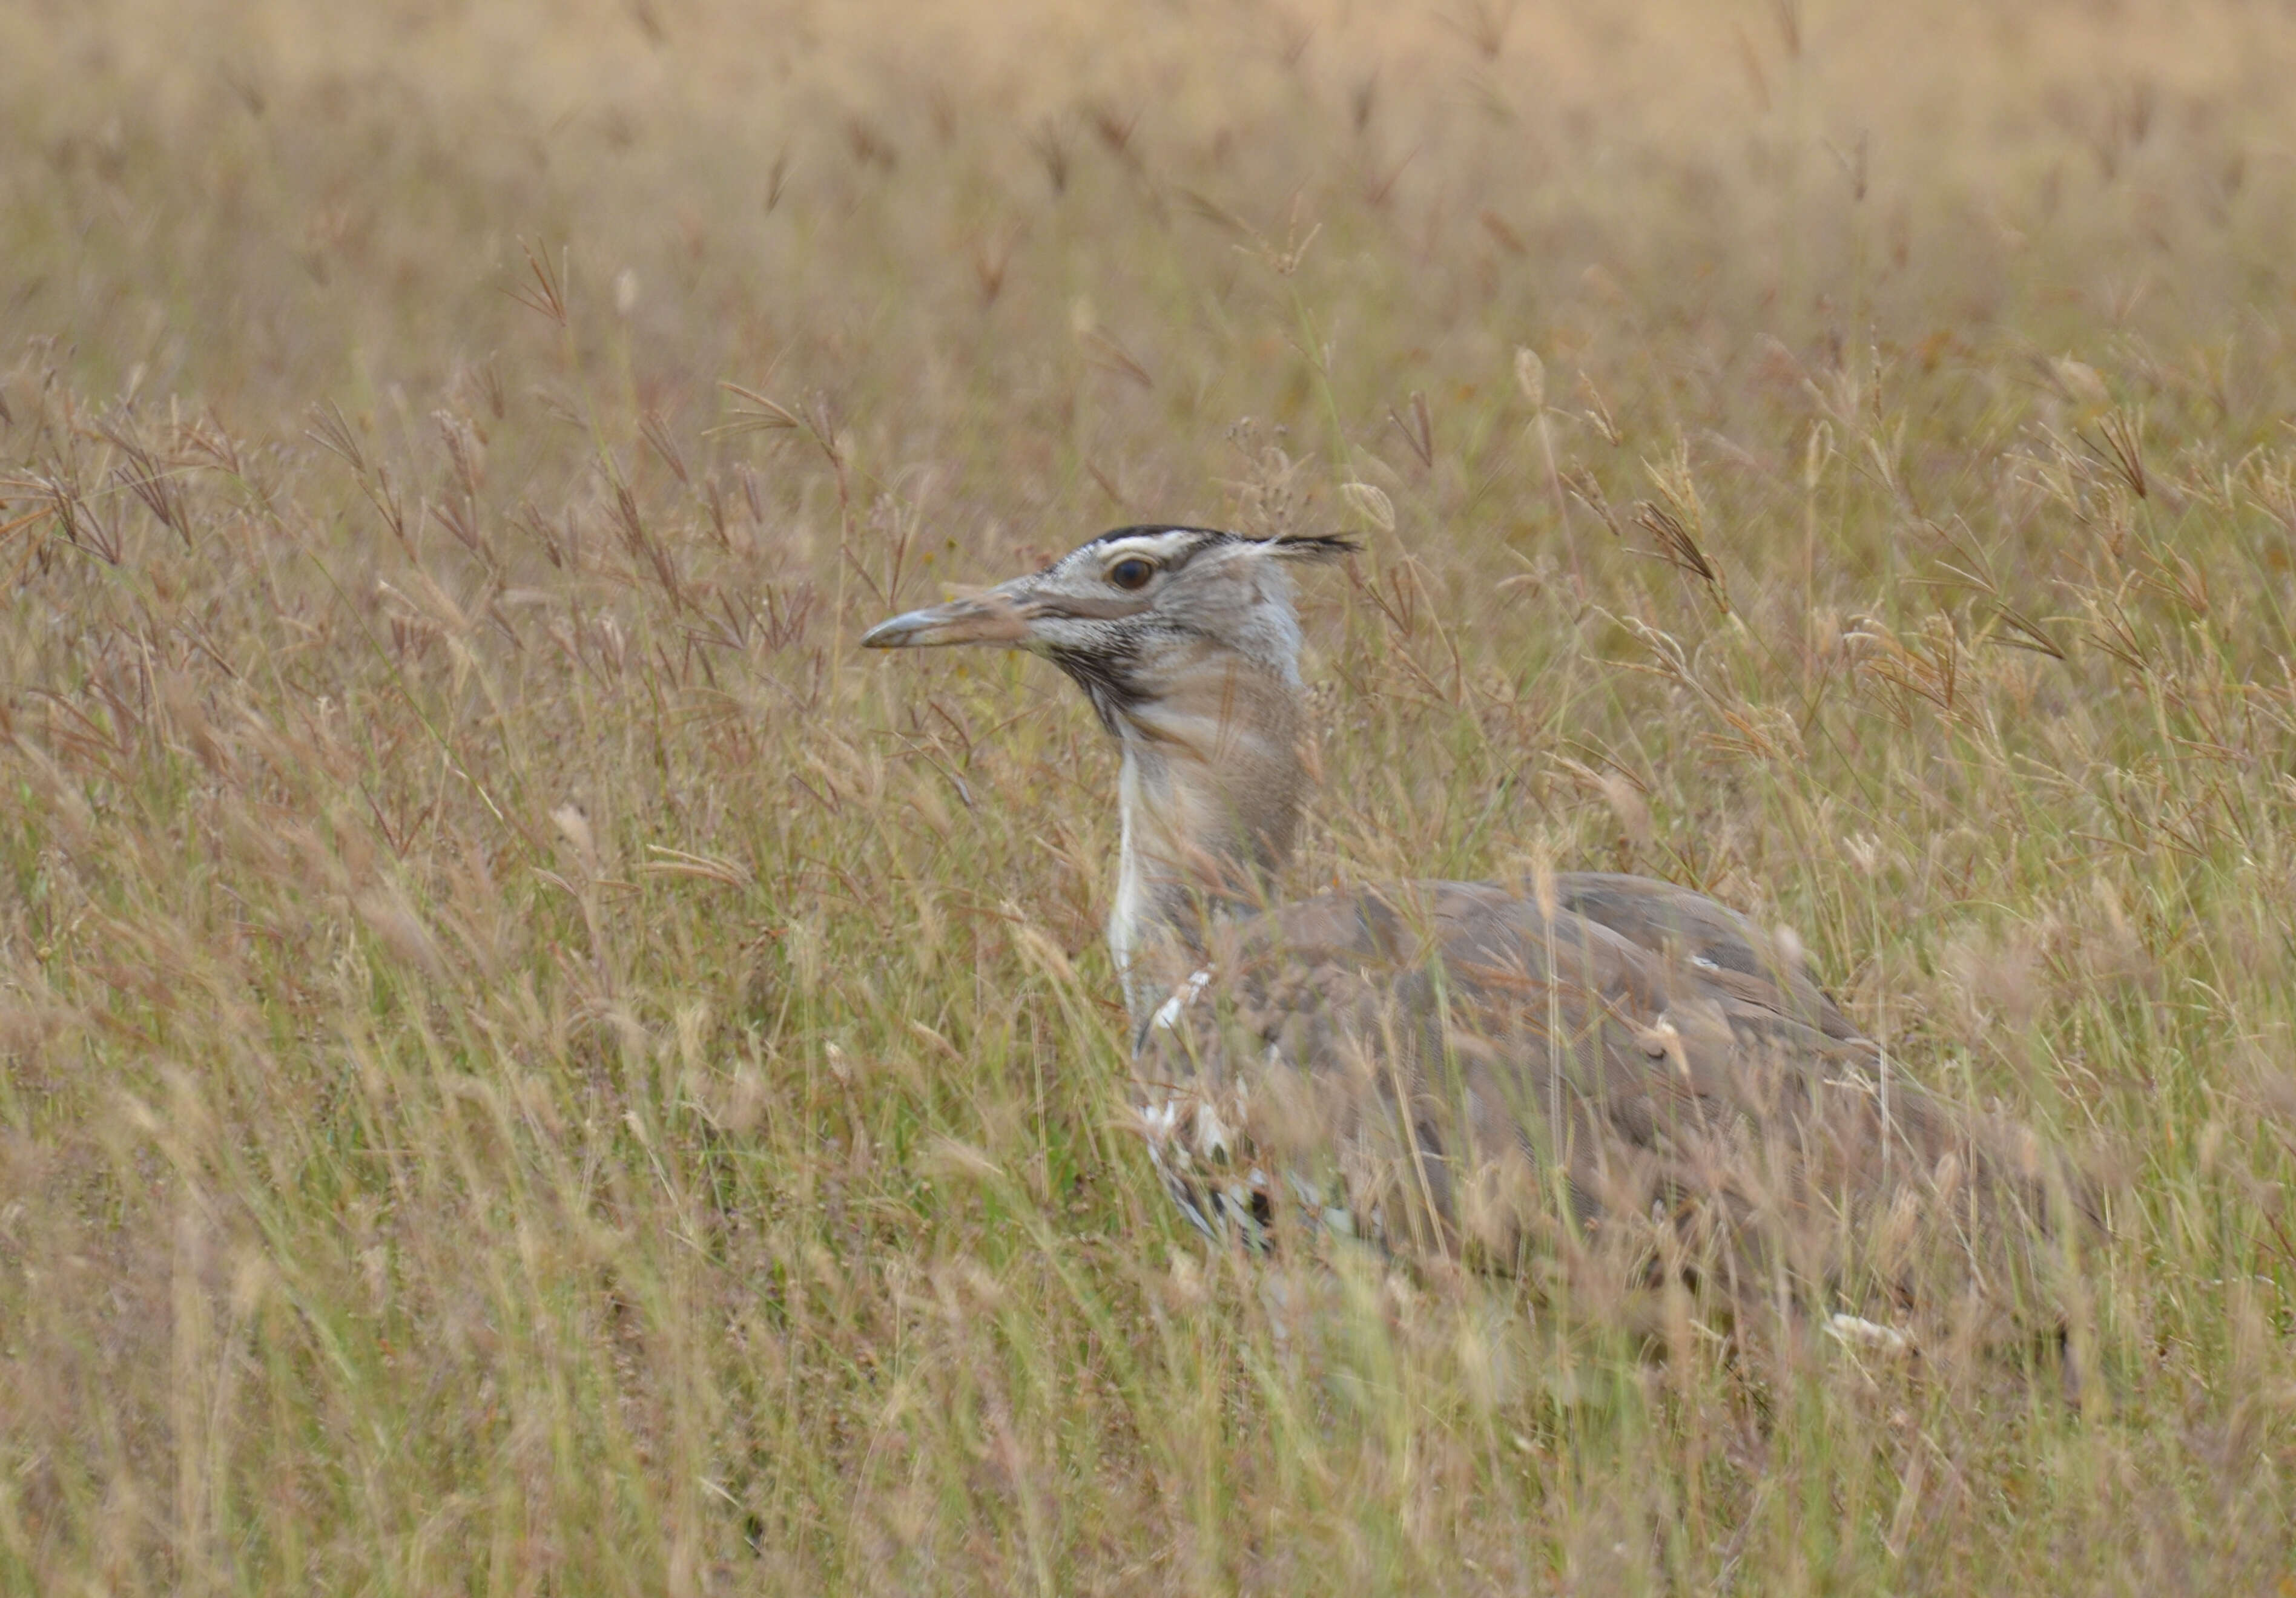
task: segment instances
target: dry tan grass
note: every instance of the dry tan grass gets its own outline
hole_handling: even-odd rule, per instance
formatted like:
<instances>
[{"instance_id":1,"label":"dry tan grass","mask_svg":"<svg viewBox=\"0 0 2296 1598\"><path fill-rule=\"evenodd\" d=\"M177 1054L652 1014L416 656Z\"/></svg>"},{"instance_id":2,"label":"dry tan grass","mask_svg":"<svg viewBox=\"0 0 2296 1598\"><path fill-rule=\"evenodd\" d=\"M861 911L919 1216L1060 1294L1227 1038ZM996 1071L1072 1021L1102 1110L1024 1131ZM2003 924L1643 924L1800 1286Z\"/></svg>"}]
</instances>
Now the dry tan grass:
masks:
<instances>
[{"instance_id":1,"label":"dry tan grass","mask_svg":"<svg viewBox=\"0 0 2296 1598\"><path fill-rule=\"evenodd\" d=\"M2296 479L2290 81L2296 23L2266 8L1521 4L905 6L27 2L0 13L0 1574L18 1592L2285 1591L2291 1548L2295 683L2287 663ZM1363 1260L1206 1257L1111 1111L1121 1039L1098 926L1112 840L1108 751L1052 673L1002 657L876 663L849 645L882 613L1147 516L1355 529L1371 552L1308 594L1325 781L1303 880L1626 865L1700 885L1798 933L1852 1013L1944 1092L2012 1104L2115 1174L2114 1241L2091 1261L2073 1320L2107 1377L2085 1412L2012 1363L1801 1348L1734 1368L1688 1330L1657 1358L1501 1281L1412 1279Z\"/></svg>"}]
</instances>

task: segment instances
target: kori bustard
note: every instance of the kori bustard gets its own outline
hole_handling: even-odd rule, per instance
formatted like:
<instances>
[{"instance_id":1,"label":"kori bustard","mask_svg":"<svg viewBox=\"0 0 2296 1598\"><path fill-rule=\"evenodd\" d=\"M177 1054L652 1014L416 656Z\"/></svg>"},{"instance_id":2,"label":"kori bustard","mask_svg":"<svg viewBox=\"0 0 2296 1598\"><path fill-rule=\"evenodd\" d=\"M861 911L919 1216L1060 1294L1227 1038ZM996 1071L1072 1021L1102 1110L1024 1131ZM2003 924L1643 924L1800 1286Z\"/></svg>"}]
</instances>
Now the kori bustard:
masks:
<instances>
[{"instance_id":1,"label":"kori bustard","mask_svg":"<svg viewBox=\"0 0 2296 1598\"><path fill-rule=\"evenodd\" d=\"M1120 746L1120 856L1108 931L1132 1024L1136 1112L1163 1182L1198 1227L1261 1242L1291 1215L1422 1254L1532 1269L1634 1296L1655 1283L1686 1283L1738 1310L1817 1311L1870 1331L1925 1305L1972 1332L2030 1305L2062 1257L2052 1220L2087 1208L2029 1131L1954 1109L1903 1076L1804 973L1794 953L1721 904L1663 881L1610 873L1554 873L1516 892L1487 883L1406 881L1283 901L1276 890L1310 782L1291 568L1349 553L1345 540L1153 526L1121 528L984 594L886 619L861 640L873 649L990 643L1038 653L1072 678Z\"/></svg>"}]
</instances>

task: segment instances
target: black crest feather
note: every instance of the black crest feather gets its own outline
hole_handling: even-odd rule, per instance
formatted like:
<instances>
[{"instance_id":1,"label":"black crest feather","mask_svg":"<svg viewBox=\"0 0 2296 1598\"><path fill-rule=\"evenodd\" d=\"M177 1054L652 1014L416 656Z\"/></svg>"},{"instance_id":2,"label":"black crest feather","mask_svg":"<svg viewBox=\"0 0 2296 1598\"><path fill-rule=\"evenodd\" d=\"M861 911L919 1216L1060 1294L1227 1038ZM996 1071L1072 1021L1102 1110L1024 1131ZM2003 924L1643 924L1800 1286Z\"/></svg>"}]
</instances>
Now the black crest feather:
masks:
<instances>
[{"instance_id":1,"label":"black crest feather","mask_svg":"<svg viewBox=\"0 0 2296 1598\"><path fill-rule=\"evenodd\" d=\"M1272 546L1272 553L1286 559L1322 561L1338 559L1359 552L1360 545L1346 536L1315 534L1311 535L1283 535L1265 542Z\"/></svg>"}]
</instances>

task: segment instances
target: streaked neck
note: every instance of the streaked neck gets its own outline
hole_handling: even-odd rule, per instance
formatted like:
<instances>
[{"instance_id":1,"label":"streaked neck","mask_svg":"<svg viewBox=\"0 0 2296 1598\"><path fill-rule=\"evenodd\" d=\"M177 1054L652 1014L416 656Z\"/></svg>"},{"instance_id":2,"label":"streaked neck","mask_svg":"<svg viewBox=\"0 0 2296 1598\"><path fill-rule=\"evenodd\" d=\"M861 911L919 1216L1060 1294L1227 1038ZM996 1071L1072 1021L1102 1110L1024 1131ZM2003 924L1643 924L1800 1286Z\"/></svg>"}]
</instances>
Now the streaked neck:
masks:
<instances>
[{"instance_id":1,"label":"streaked neck","mask_svg":"<svg viewBox=\"0 0 2296 1598\"><path fill-rule=\"evenodd\" d=\"M1161 953L1184 954L1201 948L1208 918L1254 912L1267 904L1275 877L1288 858L1309 779L1300 745L1304 720L1296 667L1267 667L1226 651L1193 651L1159 672L1158 692L1126 711L1118 721L1124 758L1120 782L1121 853L1108 935L1136 1020L1164 998L1174 974L1161 971Z\"/></svg>"}]
</instances>

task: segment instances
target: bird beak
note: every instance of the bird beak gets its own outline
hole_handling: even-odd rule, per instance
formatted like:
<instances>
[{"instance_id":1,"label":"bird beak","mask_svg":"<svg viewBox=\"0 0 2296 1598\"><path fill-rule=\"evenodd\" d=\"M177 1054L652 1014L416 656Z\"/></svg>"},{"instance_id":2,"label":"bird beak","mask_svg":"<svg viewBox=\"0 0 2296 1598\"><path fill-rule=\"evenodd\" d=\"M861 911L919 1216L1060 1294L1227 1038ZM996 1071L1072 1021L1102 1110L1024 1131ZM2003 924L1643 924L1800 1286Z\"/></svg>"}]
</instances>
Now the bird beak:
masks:
<instances>
[{"instance_id":1,"label":"bird beak","mask_svg":"<svg viewBox=\"0 0 2296 1598\"><path fill-rule=\"evenodd\" d=\"M911 648L973 643L1016 646L1026 643L1030 635L1029 614L1008 584L970 597L893 617L875 626L859 640L861 647L877 649Z\"/></svg>"}]
</instances>

